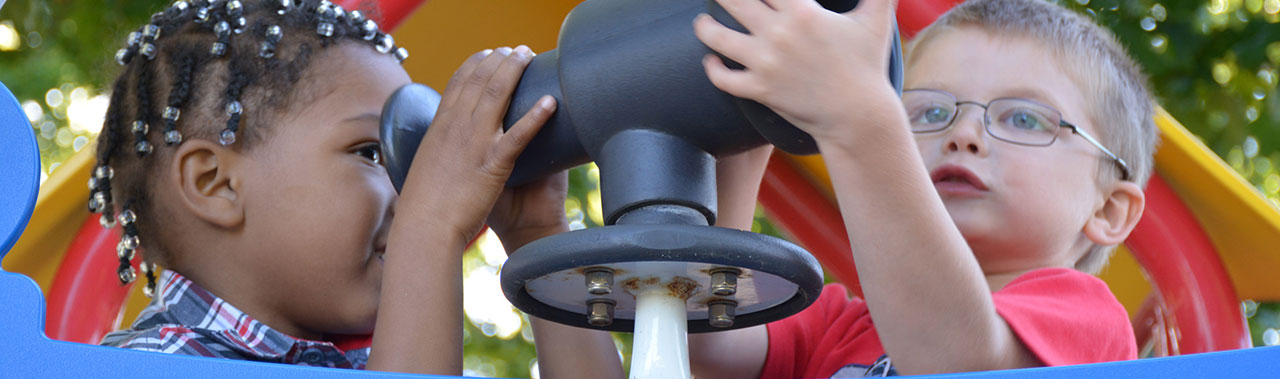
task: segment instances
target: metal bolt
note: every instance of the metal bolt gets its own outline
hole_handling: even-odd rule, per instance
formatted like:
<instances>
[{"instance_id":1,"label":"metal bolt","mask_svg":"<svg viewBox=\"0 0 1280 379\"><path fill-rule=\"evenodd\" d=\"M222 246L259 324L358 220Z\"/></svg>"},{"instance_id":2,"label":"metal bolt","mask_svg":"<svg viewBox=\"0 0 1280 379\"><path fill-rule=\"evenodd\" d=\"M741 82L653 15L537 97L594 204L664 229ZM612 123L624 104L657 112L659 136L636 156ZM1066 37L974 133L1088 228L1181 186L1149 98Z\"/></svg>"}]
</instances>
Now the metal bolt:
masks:
<instances>
[{"instance_id":1,"label":"metal bolt","mask_svg":"<svg viewBox=\"0 0 1280 379\"><path fill-rule=\"evenodd\" d=\"M709 322L711 326L719 328L727 328L733 326L737 302L732 300L713 300L707 304L709 311Z\"/></svg>"},{"instance_id":2,"label":"metal bolt","mask_svg":"<svg viewBox=\"0 0 1280 379\"><path fill-rule=\"evenodd\" d=\"M613 270L606 268L592 268L585 271L585 279L588 293L599 296L607 295L611 293L613 284Z\"/></svg>"},{"instance_id":3,"label":"metal bolt","mask_svg":"<svg viewBox=\"0 0 1280 379\"><path fill-rule=\"evenodd\" d=\"M602 327L611 325L613 320L615 301L608 299L591 299L587 301L588 311L588 323L593 326Z\"/></svg>"},{"instance_id":4,"label":"metal bolt","mask_svg":"<svg viewBox=\"0 0 1280 379\"><path fill-rule=\"evenodd\" d=\"M711 293L717 296L731 296L736 293L737 279L741 271L734 268L720 268L712 271L710 284Z\"/></svg>"}]
</instances>

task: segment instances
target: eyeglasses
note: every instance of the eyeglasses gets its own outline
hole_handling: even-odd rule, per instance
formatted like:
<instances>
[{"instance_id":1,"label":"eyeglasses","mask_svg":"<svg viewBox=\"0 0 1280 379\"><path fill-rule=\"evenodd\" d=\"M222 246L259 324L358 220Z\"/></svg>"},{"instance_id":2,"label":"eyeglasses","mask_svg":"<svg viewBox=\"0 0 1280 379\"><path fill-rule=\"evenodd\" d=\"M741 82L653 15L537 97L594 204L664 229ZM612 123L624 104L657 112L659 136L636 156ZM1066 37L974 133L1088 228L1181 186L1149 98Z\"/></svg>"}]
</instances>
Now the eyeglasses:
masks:
<instances>
[{"instance_id":1,"label":"eyeglasses","mask_svg":"<svg viewBox=\"0 0 1280 379\"><path fill-rule=\"evenodd\" d=\"M961 105L968 104L984 108L983 122L985 131L996 139L1015 144L1029 146L1049 146L1055 142L1062 127L1080 136L1099 149L1115 162L1120 171L1122 180L1129 180L1130 172L1128 164L1082 129L1061 119L1061 113L1050 106L1025 98L997 98L986 104L970 101L958 101L955 96L945 91L929 89L903 90L902 99L913 133L922 134L944 131L953 125Z\"/></svg>"}]
</instances>

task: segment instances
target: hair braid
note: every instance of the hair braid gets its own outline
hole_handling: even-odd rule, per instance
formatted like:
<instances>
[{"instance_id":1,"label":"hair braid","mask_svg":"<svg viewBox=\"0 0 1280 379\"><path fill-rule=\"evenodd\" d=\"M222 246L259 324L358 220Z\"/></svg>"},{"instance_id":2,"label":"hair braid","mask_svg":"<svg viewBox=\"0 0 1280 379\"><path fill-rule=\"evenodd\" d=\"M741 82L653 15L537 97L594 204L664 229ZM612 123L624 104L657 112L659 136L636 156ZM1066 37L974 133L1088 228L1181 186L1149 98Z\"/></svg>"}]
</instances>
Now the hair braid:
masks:
<instances>
[{"instance_id":1,"label":"hair braid","mask_svg":"<svg viewBox=\"0 0 1280 379\"><path fill-rule=\"evenodd\" d=\"M182 134L176 129L181 110L189 98L193 84L192 78L196 62L195 57L188 52L175 49L169 58L173 65L175 74L173 88L169 93L168 102L165 112L165 128L163 136L166 145L174 145L182 142Z\"/></svg>"},{"instance_id":2,"label":"hair braid","mask_svg":"<svg viewBox=\"0 0 1280 379\"><path fill-rule=\"evenodd\" d=\"M316 54L316 46L323 48L345 41L367 44L402 61L409 55L360 11L347 11L325 0L180 0L152 16L150 22L128 35L125 47L118 50L114 59L125 68L115 81L98 146L98 162L90 182L89 210L103 213L99 220L106 228L120 223L123 235L116 251L120 260L116 270L122 283L130 283L138 276L131 264L139 251L145 250L140 268L148 283L144 290L149 296L155 292L155 264L170 264L164 244L172 242L157 237L163 210L150 209L152 169L164 166L155 159L170 159L169 154L152 154L156 146L149 139L151 126L163 120L162 146L176 147L191 138L213 138L224 145L236 144L242 150L257 140L255 131L267 128L274 115L295 96L302 78ZM125 149L126 133L132 134L132 149ZM113 198L125 199L117 215ZM225 114L225 128L216 126ZM142 232L152 233L144 240L140 236Z\"/></svg>"}]
</instances>

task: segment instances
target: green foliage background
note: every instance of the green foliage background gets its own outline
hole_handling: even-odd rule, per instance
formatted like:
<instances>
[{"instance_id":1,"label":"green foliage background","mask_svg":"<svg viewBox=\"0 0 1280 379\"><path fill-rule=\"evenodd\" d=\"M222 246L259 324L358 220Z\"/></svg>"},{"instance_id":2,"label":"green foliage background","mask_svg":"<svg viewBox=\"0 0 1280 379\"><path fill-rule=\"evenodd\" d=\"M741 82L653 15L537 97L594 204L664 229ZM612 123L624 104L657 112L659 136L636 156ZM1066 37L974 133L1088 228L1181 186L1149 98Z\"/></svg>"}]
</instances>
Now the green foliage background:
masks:
<instances>
[{"instance_id":1,"label":"green foliage background","mask_svg":"<svg viewBox=\"0 0 1280 379\"><path fill-rule=\"evenodd\" d=\"M1280 0L1169 0L1165 1L1069 0L1060 3L1093 16L1101 24L1111 28L1149 75L1159 103L1275 203L1280 204L1280 102L1277 86L1280 56ZM72 128L67 117L70 102L101 95L118 70L111 57L128 33L165 5L165 1L77 0L8 1L0 11L0 38L8 27L18 38L16 49L5 51L0 45L0 78L18 97L34 121L46 173L56 169L59 164L96 135L95 129ZM526 320L519 333L500 336L485 315L467 313L465 367L470 375L528 377L536 361ZM598 175L593 165L572 169L570 197L565 210L576 228L600 225ZM1280 344L1280 304L1261 304L1246 300L1243 305L1249 319L1255 346ZM465 264L468 274L495 269L502 263L486 260L478 248L467 252ZM758 211L755 231L776 235L782 234ZM629 355L630 336L619 334L616 339L624 356Z\"/></svg>"}]
</instances>

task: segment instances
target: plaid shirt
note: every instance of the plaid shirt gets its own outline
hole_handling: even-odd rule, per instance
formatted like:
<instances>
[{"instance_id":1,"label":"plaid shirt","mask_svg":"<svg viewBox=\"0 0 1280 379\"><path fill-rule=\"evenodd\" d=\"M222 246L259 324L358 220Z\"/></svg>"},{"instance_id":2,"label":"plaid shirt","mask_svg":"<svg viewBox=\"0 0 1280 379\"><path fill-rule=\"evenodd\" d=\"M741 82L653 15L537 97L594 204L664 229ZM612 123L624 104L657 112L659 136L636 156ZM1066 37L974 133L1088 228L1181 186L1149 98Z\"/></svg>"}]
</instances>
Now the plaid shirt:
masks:
<instances>
[{"instance_id":1,"label":"plaid shirt","mask_svg":"<svg viewBox=\"0 0 1280 379\"><path fill-rule=\"evenodd\" d=\"M368 359L369 347L345 352L330 343L296 338L275 330L259 322L218 297L177 273L165 270L161 274L158 281L159 293L148 307L143 310L130 329L113 332L104 337L102 345L156 352L327 367L364 369Z\"/></svg>"}]
</instances>

